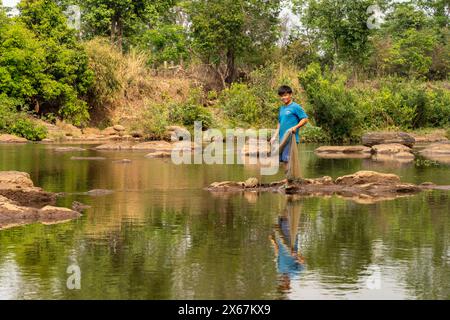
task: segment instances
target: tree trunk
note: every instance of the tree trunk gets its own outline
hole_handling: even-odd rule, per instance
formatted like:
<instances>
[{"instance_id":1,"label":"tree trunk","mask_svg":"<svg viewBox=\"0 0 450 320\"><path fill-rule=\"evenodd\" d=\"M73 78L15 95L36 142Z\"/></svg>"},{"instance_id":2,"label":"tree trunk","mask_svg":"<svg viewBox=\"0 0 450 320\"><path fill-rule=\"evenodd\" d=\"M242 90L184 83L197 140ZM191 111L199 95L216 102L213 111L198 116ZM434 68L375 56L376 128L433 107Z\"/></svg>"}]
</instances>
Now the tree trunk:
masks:
<instances>
[{"instance_id":1,"label":"tree trunk","mask_svg":"<svg viewBox=\"0 0 450 320\"><path fill-rule=\"evenodd\" d=\"M111 22L111 44L117 46L122 52L123 42L123 23L121 18L120 15L114 15Z\"/></svg>"},{"instance_id":2,"label":"tree trunk","mask_svg":"<svg viewBox=\"0 0 450 320\"><path fill-rule=\"evenodd\" d=\"M235 58L235 54L233 49L228 49L227 56L227 73L226 71L227 77L226 75L225 81L228 85L232 84L236 79L236 71Z\"/></svg>"},{"instance_id":3,"label":"tree trunk","mask_svg":"<svg viewBox=\"0 0 450 320\"><path fill-rule=\"evenodd\" d=\"M115 45L116 29L116 20L114 16L111 21L111 28L110 41L111 45Z\"/></svg>"},{"instance_id":4,"label":"tree trunk","mask_svg":"<svg viewBox=\"0 0 450 320\"><path fill-rule=\"evenodd\" d=\"M120 51L121 52L122 52L123 46L123 23L122 19L120 19L118 20L117 31L117 45Z\"/></svg>"}]
</instances>

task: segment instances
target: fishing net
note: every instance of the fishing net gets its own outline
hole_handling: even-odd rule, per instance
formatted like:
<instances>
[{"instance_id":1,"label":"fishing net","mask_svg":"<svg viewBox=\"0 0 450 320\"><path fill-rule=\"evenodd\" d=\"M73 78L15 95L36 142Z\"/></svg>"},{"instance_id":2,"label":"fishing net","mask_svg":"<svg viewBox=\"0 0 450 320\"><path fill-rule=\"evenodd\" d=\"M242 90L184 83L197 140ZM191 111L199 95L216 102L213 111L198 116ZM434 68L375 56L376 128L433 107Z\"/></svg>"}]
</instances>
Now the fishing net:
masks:
<instances>
[{"instance_id":1,"label":"fishing net","mask_svg":"<svg viewBox=\"0 0 450 320\"><path fill-rule=\"evenodd\" d=\"M283 138L280 144L279 150L279 154L282 154L285 149L289 147L289 159L288 164L287 173L286 173L288 181L293 182L297 181L301 181L300 164L298 148L295 136L292 132L287 132Z\"/></svg>"}]
</instances>

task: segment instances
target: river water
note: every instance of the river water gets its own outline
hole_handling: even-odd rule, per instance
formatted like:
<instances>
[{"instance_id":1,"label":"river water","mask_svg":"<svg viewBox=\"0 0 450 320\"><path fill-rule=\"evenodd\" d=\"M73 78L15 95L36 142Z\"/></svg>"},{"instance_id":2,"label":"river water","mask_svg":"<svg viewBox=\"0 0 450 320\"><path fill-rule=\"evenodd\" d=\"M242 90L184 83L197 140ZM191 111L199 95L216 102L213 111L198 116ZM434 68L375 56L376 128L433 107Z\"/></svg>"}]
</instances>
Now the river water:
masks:
<instances>
[{"instance_id":1,"label":"river water","mask_svg":"<svg viewBox=\"0 0 450 320\"><path fill-rule=\"evenodd\" d=\"M91 206L79 220L54 225L36 224L0 230L0 299L450 299L450 191L425 192L416 196L372 204L360 204L336 197L324 198L288 198L280 194L214 194L204 190L212 181L241 180L260 174L258 168L250 166L173 165L170 160L146 159L143 152L98 152L56 153L50 145L29 144L21 146L0 146L0 171L11 170L28 172L37 186L53 192L66 192L71 194L58 200L58 205L70 207L74 200ZM315 145L300 145L300 157L303 176L313 178L328 175L334 178L361 170L371 170L399 174L404 181L418 184L429 181L450 186L450 166L418 163L400 164L394 162L380 163L369 160L323 160L314 155ZM93 189L110 189L114 194L98 197L92 197L81 194ZM71 290L71 272L79 267L81 288ZM70 160L73 155L103 157L107 159L94 161ZM133 161L128 164L114 162L125 158ZM283 176L279 175L264 180L279 180Z\"/></svg>"}]
</instances>

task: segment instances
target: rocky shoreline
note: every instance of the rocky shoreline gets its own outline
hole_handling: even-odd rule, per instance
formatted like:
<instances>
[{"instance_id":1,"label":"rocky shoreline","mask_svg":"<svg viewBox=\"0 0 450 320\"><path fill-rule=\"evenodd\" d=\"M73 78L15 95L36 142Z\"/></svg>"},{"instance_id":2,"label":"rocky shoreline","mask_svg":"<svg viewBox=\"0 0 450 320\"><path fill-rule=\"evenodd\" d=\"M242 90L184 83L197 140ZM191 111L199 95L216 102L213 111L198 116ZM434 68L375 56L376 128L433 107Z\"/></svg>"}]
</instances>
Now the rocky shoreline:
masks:
<instances>
[{"instance_id":1,"label":"rocky shoreline","mask_svg":"<svg viewBox=\"0 0 450 320\"><path fill-rule=\"evenodd\" d=\"M28 173L12 171L0 172L0 229L21 225L39 222L45 224L51 224L64 222L81 217L81 208L85 208L79 204L74 205L73 209L57 207L55 206L57 195L53 193L47 192L40 188L35 186Z\"/></svg>"}]
</instances>

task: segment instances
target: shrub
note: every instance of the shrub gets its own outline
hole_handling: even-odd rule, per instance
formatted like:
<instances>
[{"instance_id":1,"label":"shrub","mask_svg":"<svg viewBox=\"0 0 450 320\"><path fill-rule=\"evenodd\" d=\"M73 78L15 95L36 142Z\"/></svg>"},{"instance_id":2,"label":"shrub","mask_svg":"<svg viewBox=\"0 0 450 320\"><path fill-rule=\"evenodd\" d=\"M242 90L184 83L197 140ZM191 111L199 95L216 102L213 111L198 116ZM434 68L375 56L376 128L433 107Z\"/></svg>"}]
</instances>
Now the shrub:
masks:
<instances>
[{"instance_id":1,"label":"shrub","mask_svg":"<svg viewBox=\"0 0 450 320\"><path fill-rule=\"evenodd\" d=\"M53 112L77 125L84 123L89 117L87 105L80 99L86 92L91 83L92 73L88 68L87 57L84 51L77 43L75 33L67 27L66 19L61 10L54 1L35 0L37 1L22 1L19 5L22 14L16 18L8 18L0 26L0 91L23 102L23 104L35 109L43 114Z\"/></svg>"},{"instance_id":2,"label":"shrub","mask_svg":"<svg viewBox=\"0 0 450 320\"><path fill-rule=\"evenodd\" d=\"M432 84L416 81L407 81L397 78L382 79L376 82L356 83L351 86L347 85L347 78L339 73L332 76L326 72L322 73L319 65L313 64L299 75L308 97L308 105L317 124L335 141L353 141L358 140L362 132L367 130L400 129L406 130L433 127L447 127L450 122L450 93L446 87L437 83Z\"/></svg>"},{"instance_id":3,"label":"shrub","mask_svg":"<svg viewBox=\"0 0 450 320\"><path fill-rule=\"evenodd\" d=\"M223 109L225 114L231 121L234 125L253 124L258 123L262 111L261 106L258 102L256 97L248 85L236 83L229 88L224 90L219 100L219 104Z\"/></svg>"},{"instance_id":4,"label":"shrub","mask_svg":"<svg viewBox=\"0 0 450 320\"><path fill-rule=\"evenodd\" d=\"M158 140L164 139L166 134L167 127L169 124L168 115L168 111L165 105L157 104L151 104L146 107L143 113L141 119L136 127L144 132L146 138Z\"/></svg>"},{"instance_id":5,"label":"shrub","mask_svg":"<svg viewBox=\"0 0 450 320\"><path fill-rule=\"evenodd\" d=\"M348 141L355 140L360 136L362 127L361 115L358 109L357 99L351 91L346 90L345 83L345 79L341 78L334 79L330 78L326 78L322 76L319 64L312 64L309 68L300 74L300 80L306 91L308 96L308 103L311 108L313 116L318 126L322 128L330 137L333 141Z\"/></svg>"},{"instance_id":6,"label":"shrub","mask_svg":"<svg viewBox=\"0 0 450 320\"><path fill-rule=\"evenodd\" d=\"M213 118L211 113L208 109L203 106L202 102L203 98L202 93L200 89L195 89L197 90L193 90L185 103L178 103L172 102L169 106L170 122L180 124L186 126L193 126L196 121L202 121L203 129L209 129L213 124Z\"/></svg>"},{"instance_id":7,"label":"shrub","mask_svg":"<svg viewBox=\"0 0 450 320\"><path fill-rule=\"evenodd\" d=\"M18 102L15 100L7 97L3 93L0 97L0 132L4 133L13 134L27 139L33 141L39 141L43 139L47 136L47 131L45 127L37 124L26 113L22 112L17 112L15 106Z\"/></svg>"},{"instance_id":8,"label":"shrub","mask_svg":"<svg viewBox=\"0 0 450 320\"><path fill-rule=\"evenodd\" d=\"M323 143L328 142L332 139L326 134L322 128L314 126L310 124L308 124L303 128L301 130L300 135L303 142L310 143Z\"/></svg>"}]
</instances>

